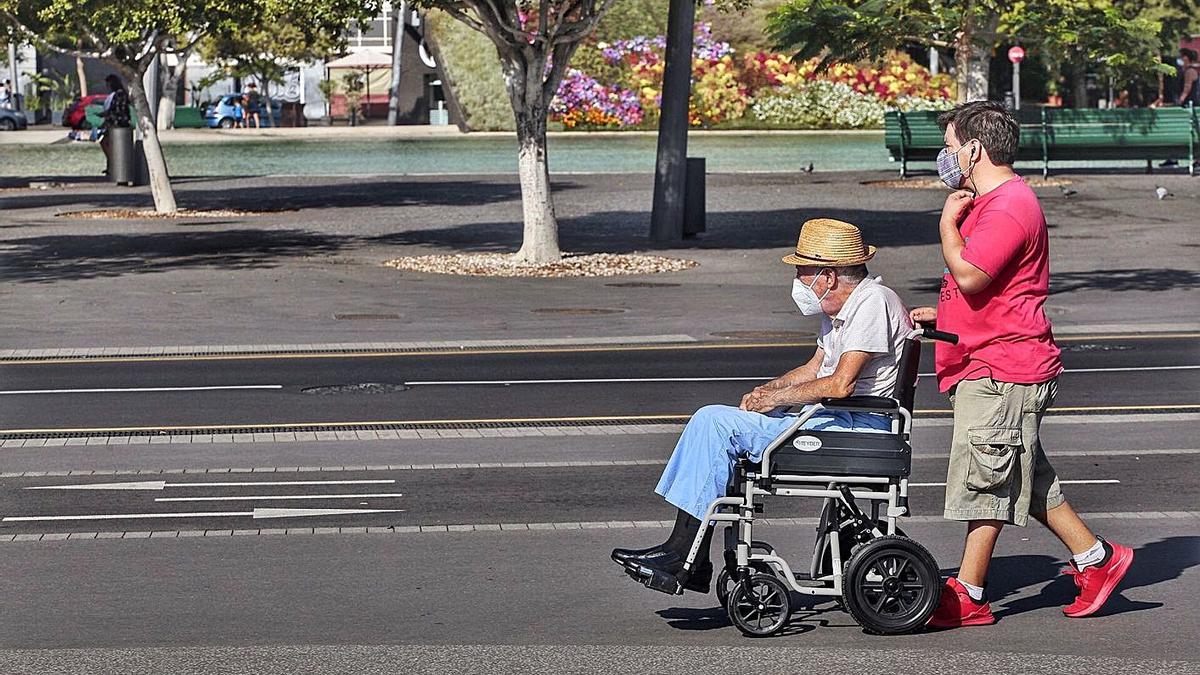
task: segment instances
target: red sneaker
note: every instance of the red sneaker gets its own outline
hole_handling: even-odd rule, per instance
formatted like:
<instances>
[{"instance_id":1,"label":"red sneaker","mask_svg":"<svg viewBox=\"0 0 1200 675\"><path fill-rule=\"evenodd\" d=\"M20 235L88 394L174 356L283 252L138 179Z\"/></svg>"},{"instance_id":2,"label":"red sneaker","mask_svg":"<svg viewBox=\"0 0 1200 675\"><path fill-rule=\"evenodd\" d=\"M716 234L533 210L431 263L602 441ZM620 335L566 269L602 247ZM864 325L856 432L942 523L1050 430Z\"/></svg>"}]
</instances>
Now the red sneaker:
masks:
<instances>
[{"instance_id":1,"label":"red sneaker","mask_svg":"<svg viewBox=\"0 0 1200 675\"><path fill-rule=\"evenodd\" d=\"M1102 541L1107 549L1107 560L1101 564L1088 566L1081 571L1076 568L1073 561L1063 571L1073 576L1080 594L1074 602L1063 610L1065 615L1073 618L1086 617L1098 611L1117 587L1127 572L1133 560L1134 552L1129 547Z\"/></svg>"},{"instance_id":2,"label":"red sneaker","mask_svg":"<svg viewBox=\"0 0 1200 675\"><path fill-rule=\"evenodd\" d=\"M951 577L945 583L936 609L926 624L931 627L946 628L994 624L996 620L987 601L978 603L972 599L964 586L955 578Z\"/></svg>"}]
</instances>

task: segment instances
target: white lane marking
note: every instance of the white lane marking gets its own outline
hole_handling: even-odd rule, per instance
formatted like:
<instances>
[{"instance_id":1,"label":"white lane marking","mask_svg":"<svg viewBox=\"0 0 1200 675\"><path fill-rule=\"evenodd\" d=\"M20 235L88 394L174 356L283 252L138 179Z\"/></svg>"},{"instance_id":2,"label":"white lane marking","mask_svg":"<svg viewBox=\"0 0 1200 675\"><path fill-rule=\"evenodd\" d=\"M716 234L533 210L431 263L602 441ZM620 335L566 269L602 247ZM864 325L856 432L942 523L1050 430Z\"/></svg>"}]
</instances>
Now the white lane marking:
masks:
<instances>
[{"instance_id":1,"label":"white lane marking","mask_svg":"<svg viewBox=\"0 0 1200 675\"><path fill-rule=\"evenodd\" d=\"M158 513L113 514L56 515L44 516L16 516L3 518L1 522L22 522L100 520L191 518L252 517L253 519L345 515L351 515L404 512L400 509L319 509L257 508L252 511L242 512L180 512Z\"/></svg>"},{"instance_id":2,"label":"white lane marking","mask_svg":"<svg viewBox=\"0 0 1200 675\"><path fill-rule=\"evenodd\" d=\"M155 392L186 392L236 390L275 390L282 389L284 385L274 384L268 385L241 385L205 386L153 387L117 388L52 389L36 390L6 390L0 391L0 395L70 394L87 393L132 393Z\"/></svg>"},{"instance_id":3,"label":"white lane marking","mask_svg":"<svg viewBox=\"0 0 1200 675\"><path fill-rule=\"evenodd\" d=\"M564 384L617 384L642 383L722 382L769 381L775 376L760 376L758 377L659 377L637 378L578 378L556 379L481 380L461 380L449 381L441 380L404 382L409 386L489 386ZM1062 372L1069 374L1150 371L1191 370L1200 369L1200 365L1173 365L1171 366L1157 366L1067 369ZM936 373L921 373L920 377L934 377Z\"/></svg>"},{"instance_id":4,"label":"white lane marking","mask_svg":"<svg viewBox=\"0 0 1200 675\"><path fill-rule=\"evenodd\" d=\"M155 498L154 502L188 502L211 501L242 501L265 500L304 500L370 498L394 498L403 497L403 493L373 493L371 494L332 494L310 495L288 495L230 496L178 497Z\"/></svg>"},{"instance_id":5,"label":"white lane marking","mask_svg":"<svg viewBox=\"0 0 1200 675\"><path fill-rule=\"evenodd\" d=\"M508 385L551 384L597 384L620 383L653 383L698 382L748 381L770 381L774 376L765 377L669 377L647 378L595 378L500 380L429 381L413 381L403 383L410 386L475 385L492 385L501 386Z\"/></svg>"},{"instance_id":6,"label":"white lane marking","mask_svg":"<svg viewBox=\"0 0 1200 675\"><path fill-rule=\"evenodd\" d=\"M1060 480L1060 484L1069 485L1106 484L1119 484L1121 481L1117 479L1079 479L1075 480ZM922 483L909 483L907 487L938 487L945 486L946 482L926 482Z\"/></svg>"},{"instance_id":7,"label":"white lane marking","mask_svg":"<svg viewBox=\"0 0 1200 675\"><path fill-rule=\"evenodd\" d=\"M164 481L149 481L41 486L26 487L25 490L49 490L53 489L70 490L86 490L90 489L109 490L162 490L166 488L193 487L234 487L257 486L294 486L392 484L397 481L390 479L363 479L361 480L322 480L300 481L256 481L234 482L194 482L172 483Z\"/></svg>"}]
</instances>

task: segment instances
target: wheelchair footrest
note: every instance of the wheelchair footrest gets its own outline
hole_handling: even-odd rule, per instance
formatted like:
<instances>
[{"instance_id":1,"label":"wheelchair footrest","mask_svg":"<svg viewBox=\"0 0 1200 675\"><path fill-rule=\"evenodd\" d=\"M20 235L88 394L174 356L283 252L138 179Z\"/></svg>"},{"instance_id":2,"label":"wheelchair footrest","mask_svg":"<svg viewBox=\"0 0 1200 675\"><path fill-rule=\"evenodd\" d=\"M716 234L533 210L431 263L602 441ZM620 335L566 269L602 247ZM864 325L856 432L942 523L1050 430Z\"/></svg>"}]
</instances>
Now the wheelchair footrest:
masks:
<instances>
[{"instance_id":1,"label":"wheelchair footrest","mask_svg":"<svg viewBox=\"0 0 1200 675\"><path fill-rule=\"evenodd\" d=\"M650 589L673 595L682 595L684 588L678 577L661 571L639 566L635 569L627 569L627 574Z\"/></svg>"}]
</instances>

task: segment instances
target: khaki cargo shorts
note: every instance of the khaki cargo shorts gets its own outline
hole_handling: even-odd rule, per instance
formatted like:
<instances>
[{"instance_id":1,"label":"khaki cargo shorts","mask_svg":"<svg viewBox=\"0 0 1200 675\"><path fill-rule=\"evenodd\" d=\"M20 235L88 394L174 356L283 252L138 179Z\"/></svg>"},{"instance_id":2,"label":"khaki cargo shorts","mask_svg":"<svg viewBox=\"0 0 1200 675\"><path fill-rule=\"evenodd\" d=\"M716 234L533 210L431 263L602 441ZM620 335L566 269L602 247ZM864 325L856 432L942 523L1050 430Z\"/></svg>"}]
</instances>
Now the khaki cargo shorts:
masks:
<instances>
[{"instance_id":1,"label":"khaki cargo shorts","mask_svg":"<svg viewBox=\"0 0 1200 675\"><path fill-rule=\"evenodd\" d=\"M994 519L1025 527L1031 514L1037 516L1062 504L1065 500L1055 471L1046 458L1039 440L1039 426L1044 413L1054 400L1057 390L1057 380L1031 385L1007 383L984 379L959 381L950 398L953 409L954 427L946 485L944 518L955 520Z\"/></svg>"}]
</instances>

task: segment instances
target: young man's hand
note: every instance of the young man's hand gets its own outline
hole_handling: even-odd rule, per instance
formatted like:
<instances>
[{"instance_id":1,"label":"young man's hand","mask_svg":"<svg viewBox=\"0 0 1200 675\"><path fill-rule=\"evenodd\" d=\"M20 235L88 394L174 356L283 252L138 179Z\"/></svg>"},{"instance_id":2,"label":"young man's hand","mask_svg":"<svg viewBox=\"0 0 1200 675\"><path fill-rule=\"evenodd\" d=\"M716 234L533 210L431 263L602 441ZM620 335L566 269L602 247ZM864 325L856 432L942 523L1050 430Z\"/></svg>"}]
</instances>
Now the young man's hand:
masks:
<instances>
[{"instance_id":1,"label":"young man's hand","mask_svg":"<svg viewBox=\"0 0 1200 675\"><path fill-rule=\"evenodd\" d=\"M957 227L960 223L973 204L973 196L971 192L966 190L957 190L948 195L945 202L941 218L943 223L952 223Z\"/></svg>"},{"instance_id":2,"label":"young man's hand","mask_svg":"<svg viewBox=\"0 0 1200 675\"><path fill-rule=\"evenodd\" d=\"M936 323L937 312L936 308L927 306L911 309L909 316L910 320L915 324L925 323L926 324L932 324Z\"/></svg>"}]
</instances>

